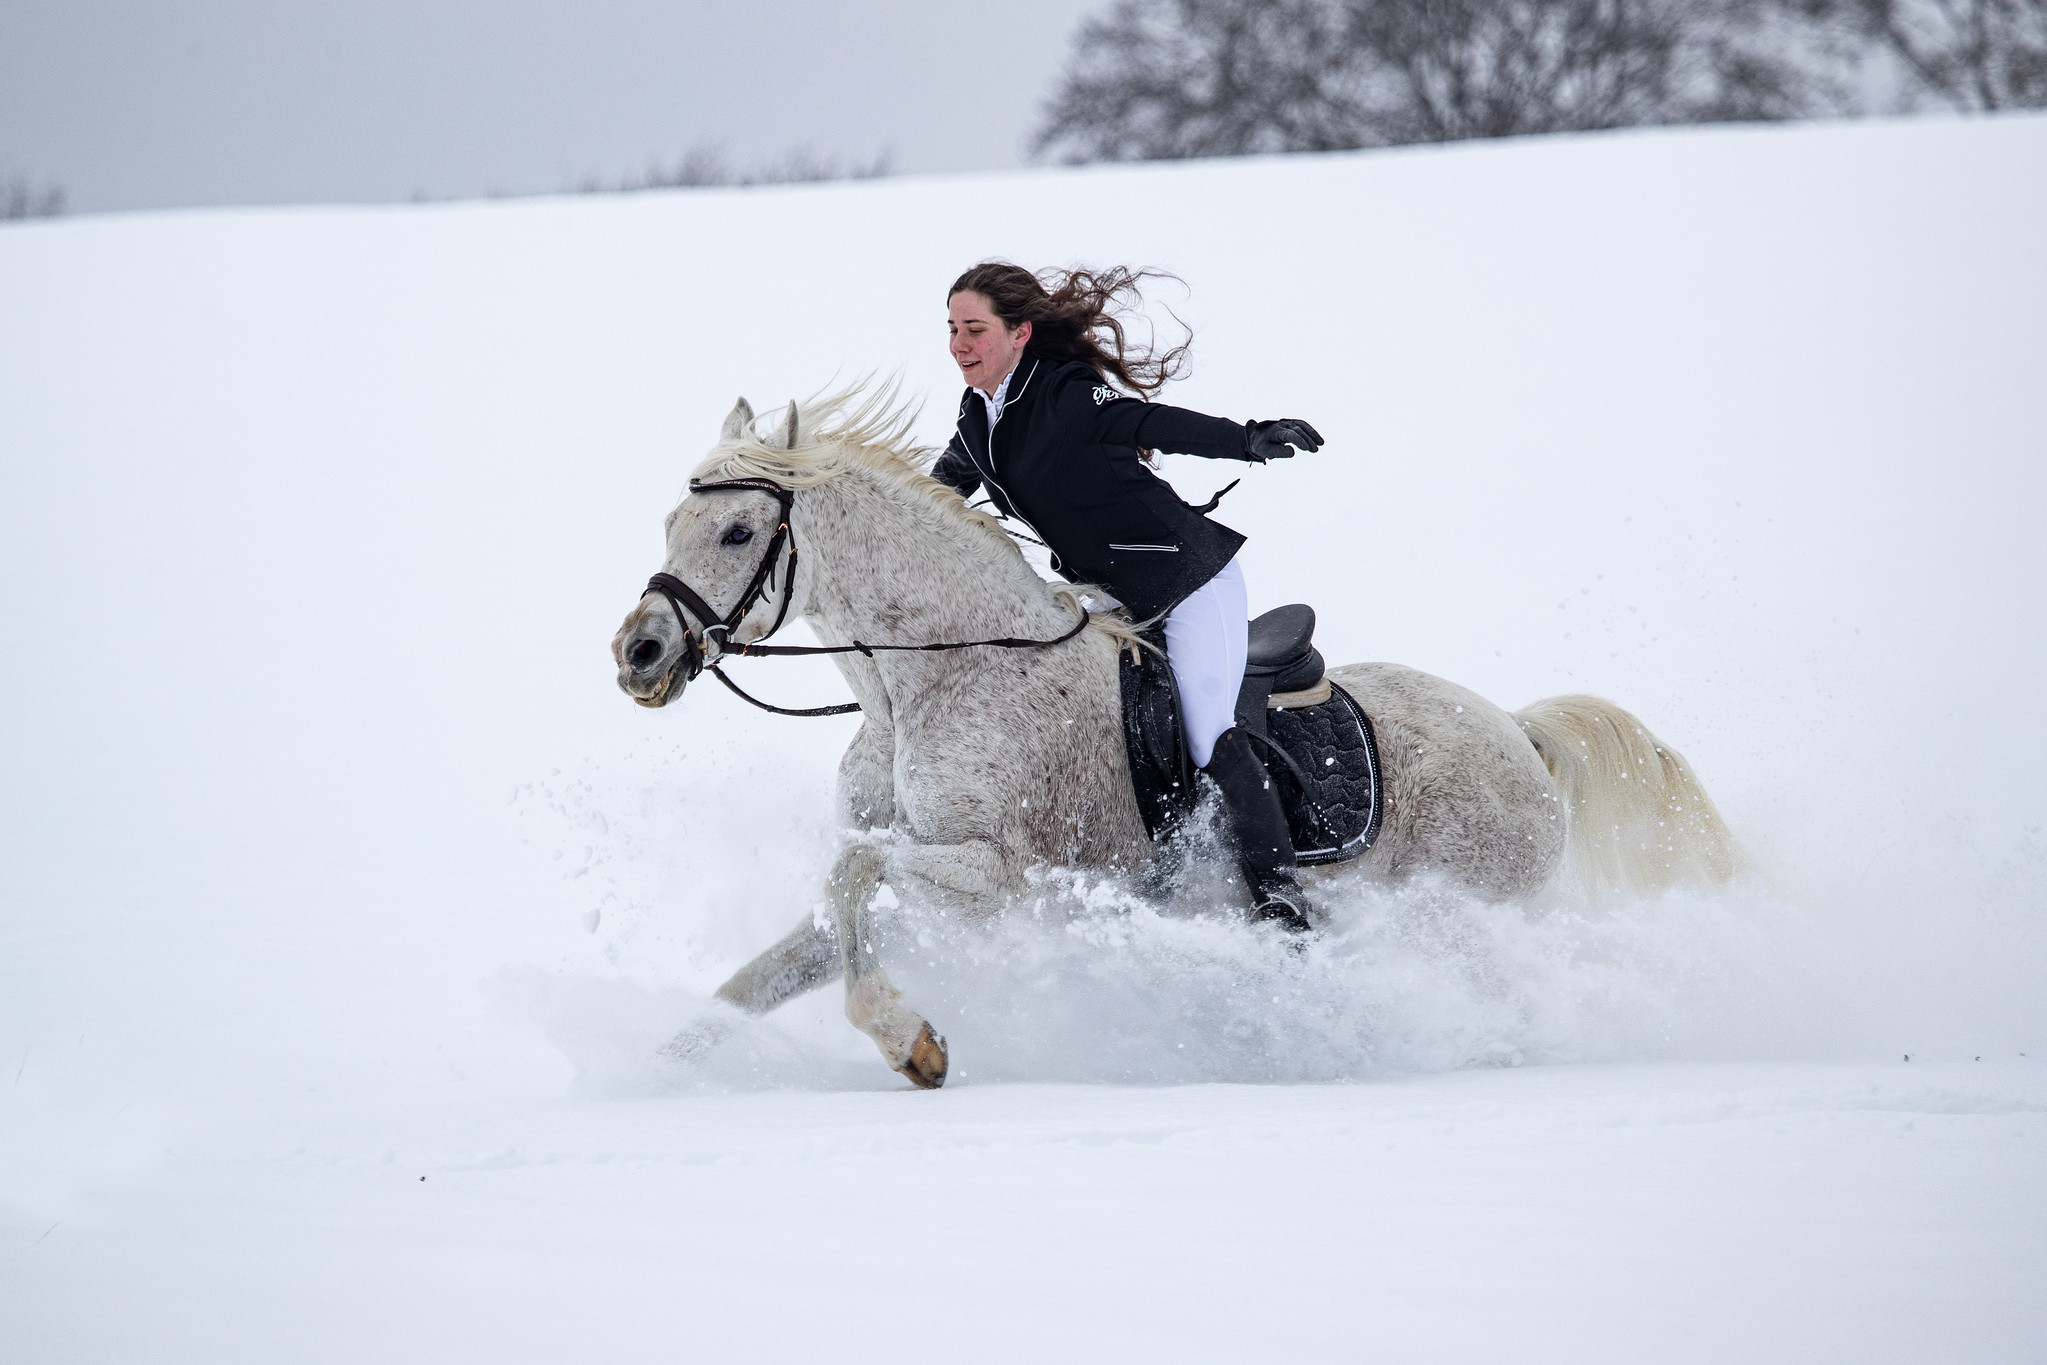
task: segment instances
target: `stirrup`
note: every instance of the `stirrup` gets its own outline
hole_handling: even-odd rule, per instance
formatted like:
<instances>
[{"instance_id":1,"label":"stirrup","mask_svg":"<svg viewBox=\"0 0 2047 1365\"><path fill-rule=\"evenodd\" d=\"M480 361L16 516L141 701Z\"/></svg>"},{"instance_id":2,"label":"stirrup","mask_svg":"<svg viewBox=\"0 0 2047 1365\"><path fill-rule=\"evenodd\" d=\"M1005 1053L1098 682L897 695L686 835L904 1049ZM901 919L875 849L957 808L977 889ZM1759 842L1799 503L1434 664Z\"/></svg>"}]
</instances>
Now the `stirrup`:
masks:
<instances>
[{"instance_id":1,"label":"stirrup","mask_svg":"<svg viewBox=\"0 0 2047 1365\"><path fill-rule=\"evenodd\" d=\"M1253 922L1275 922L1290 933L1305 935L1314 932L1319 926L1319 918L1297 880L1289 879L1254 889L1255 901L1250 913Z\"/></svg>"}]
</instances>

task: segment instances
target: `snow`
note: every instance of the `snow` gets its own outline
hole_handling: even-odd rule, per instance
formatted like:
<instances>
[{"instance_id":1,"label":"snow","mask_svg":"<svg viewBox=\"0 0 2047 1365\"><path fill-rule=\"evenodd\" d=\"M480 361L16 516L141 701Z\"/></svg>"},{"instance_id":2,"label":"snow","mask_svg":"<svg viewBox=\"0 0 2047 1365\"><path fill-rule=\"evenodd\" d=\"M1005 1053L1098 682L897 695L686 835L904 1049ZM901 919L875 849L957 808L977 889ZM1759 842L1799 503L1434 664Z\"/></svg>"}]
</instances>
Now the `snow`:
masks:
<instances>
[{"instance_id":1,"label":"snow","mask_svg":"<svg viewBox=\"0 0 2047 1365\"><path fill-rule=\"evenodd\" d=\"M2021 1361L2046 1355L2047 732L2038 721L2047 558L2036 524L2047 488L2047 118L1604 135L1355 155L479 205L147 214L14 226L0 233L0 716L0 1326L12 1360L880 1359ZM902 372L940 438L954 394L940 340L944 285L987 255L1160 264L1188 281L1157 295L1197 329L1196 370L1173 401L1238 417L1307 416L1331 441L1321 454L1254 471L1218 514L1245 533L1253 608L1311 600L1329 659L1395 658L1509 705L1585 689L1627 705L1691 758L1758 865L1729 892L1535 918L1438 895L1358 892L1333 904L1338 931L1303 956L1220 918L1163 917L1067 876L992 937L905 924L886 948L892 971L954 1044L955 1079L936 1095L905 1091L823 991L733 1040L694 1078L660 1071L651 1054L730 969L812 908L832 847L828 782L852 720L778 720L705 688L654 714L616 694L605 644L658 555L660 519L736 393L763 407L867 371ZM743 679L785 705L842 699L828 664L777 660ZM1194 501L1242 471L1173 460L1168 472Z\"/></svg>"}]
</instances>

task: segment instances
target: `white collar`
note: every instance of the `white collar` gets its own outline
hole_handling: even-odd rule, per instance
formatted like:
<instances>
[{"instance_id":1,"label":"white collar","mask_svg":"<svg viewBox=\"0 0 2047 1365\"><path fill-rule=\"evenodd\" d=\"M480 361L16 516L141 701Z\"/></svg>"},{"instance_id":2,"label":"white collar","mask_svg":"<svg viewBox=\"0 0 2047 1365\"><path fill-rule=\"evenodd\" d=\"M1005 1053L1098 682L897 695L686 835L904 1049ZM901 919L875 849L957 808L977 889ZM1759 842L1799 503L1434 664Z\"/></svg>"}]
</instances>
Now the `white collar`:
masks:
<instances>
[{"instance_id":1,"label":"white collar","mask_svg":"<svg viewBox=\"0 0 2047 1365\"><path fill-rule=\"evenodd\" d=\"M977 389L987 411L989 432L992 434L1006 404L1010 382L1016 377L1017 370L1021 368L1021 356L1019 362L1001 382L992 396Z\"/></svg>"}]
</instances>

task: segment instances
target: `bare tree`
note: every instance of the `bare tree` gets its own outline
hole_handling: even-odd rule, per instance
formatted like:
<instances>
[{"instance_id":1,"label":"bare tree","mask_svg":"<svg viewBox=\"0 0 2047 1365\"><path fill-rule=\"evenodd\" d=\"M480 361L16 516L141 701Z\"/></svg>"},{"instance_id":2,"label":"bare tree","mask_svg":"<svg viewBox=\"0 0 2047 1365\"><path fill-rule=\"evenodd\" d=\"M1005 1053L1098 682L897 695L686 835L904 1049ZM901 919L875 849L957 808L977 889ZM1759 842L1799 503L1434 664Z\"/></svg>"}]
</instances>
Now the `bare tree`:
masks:
<instances>
[{"instance_id":1,"label":"bare tree","mask_svg":"<svg viewBox=\"0 0 2047 1365\"><path fill-rule=\"evenodd\" d=\"M1074 40L1074 57L1031 147L1038 155L1058 147L1070 161L1154 159L1346 148L1361 145L1344 86L1346 73L1330 54L1341 41L1342 14L1323 0L1122 0L1106 16L1085 21Z\"/></svg>"},{"instance_id":2,"label":"bare tree","mask_svg":"<svg viewBox=\"0 0 2047 1365\"><path fill-rule=\"evenodd\" d=\"M1840 109L1847 96L1830 78L1802 15L1787 15L1782 0L1210 0L1122 0L1107 16L1085 23L1076 39L1073 63L1050 104L1032 150L1078 161L1331 149L1649 124L1785 118Z\"/></svg>"},{"instance_id":3,"label":"bare tree","mask_svg":"<svg viewBox=\"0 0 2047 1365\"><path fill-rule=\"evenodd\" d=\"M1903 66L1915 91L1963 111L2047 107L2047 0L1801 0L1804 10L1818 21L1830 23L1880 48Z\"/></svg>"},{"instance_id":4,"label":"bare tree","mask_svg":"<svg viewBox=\"0 0 2047 1365\"><path fill-rule=\"evenodd\" d=\"M0 221L59 216L65 212L67 197L63 186L53 183L38 185L26 176L13 176L0 187Z\"/></svg>"},{"instance_id":5,"label":"bare tree","mask_svg":"<svg viewBox=\"0 0 2047 1365\"><path fill-rule=\"evenodd\" d=\"M1385 142L1421 142L1658 124L1790 118L1814 108L1819 94L1809 73L1761 40L1771 15L1758 0L1351 0L1346 6L1351 50L1366 55L1360 74L1373 86L1374 129Z\"/></svg>"}]
</instances>

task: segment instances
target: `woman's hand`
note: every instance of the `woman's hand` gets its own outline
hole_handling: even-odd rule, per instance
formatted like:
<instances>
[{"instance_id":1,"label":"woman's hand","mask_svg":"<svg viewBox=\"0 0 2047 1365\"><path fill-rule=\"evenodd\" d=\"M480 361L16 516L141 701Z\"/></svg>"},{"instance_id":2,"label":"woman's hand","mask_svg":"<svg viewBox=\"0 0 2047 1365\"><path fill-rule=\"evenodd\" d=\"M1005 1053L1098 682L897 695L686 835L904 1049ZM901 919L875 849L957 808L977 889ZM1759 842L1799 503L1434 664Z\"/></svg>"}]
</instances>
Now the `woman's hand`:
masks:
<instances>
[{"instance_id":1,"label":"woman's hand","mask_svg":"<svg viewBox=\"0 0 2047 1365\"><path fill-rule=\"evenodd\" d=\"M1261 463L1274 459L1291 457L1295 453L1294 446L1311 453L1320 448L1324 440L1311 425L1300 419L1279 419L1270 421L1251 421L1246 424L1244 457L1247 461Z\"/></svg>"}]
</instances>

